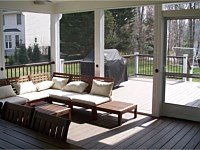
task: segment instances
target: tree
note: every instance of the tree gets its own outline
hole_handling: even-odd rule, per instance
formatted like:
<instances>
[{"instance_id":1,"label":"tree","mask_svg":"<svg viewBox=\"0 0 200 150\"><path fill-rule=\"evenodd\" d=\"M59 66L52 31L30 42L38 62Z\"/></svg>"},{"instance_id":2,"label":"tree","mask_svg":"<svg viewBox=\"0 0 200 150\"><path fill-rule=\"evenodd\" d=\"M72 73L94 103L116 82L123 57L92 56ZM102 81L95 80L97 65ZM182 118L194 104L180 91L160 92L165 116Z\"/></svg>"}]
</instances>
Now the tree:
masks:
<instances>
[{"instance_id":1,"label":"tree","mask_svg":"<svg viewBox=\"0 0 200 150\"><path fill-rule=\"evenodd\" d=\"M33 49L32 58L32 62L39 62L40 60L41 53L39 49L38 44L35 43Z\"/></svg>"},{"instance_id":2,"label":"tree","mask_svg":"<svg viewBox=\"0 0 200 150\"><path fill-rule=\"evenodd\" d=\"M189 19L189 47L194 47L194 42L195 28L195 19ZM189 9L195 9L195 4L193 3L189 3Z\"/></svg>"},{"instance_id":3,"label":"tree","mask_svg":"<svg viewBox=\"0 0 200 150\"><path fill-rule=\"evenodd\" d=\"M174 20L168 20L168 52L170 52L174 46L181 47L191 47L191 48L195 47L195 41L198 39L196 35L198 34L198 25L196 25L198 21L198 19L176 19ZM167 10L172 10L191 9L195 9L199 8L200 3L199 2L196 2L192 3L187 3L173 4L167 5L165 6ZM198 42L197 45L198 47Z\"/></svg>"},{"instance_id":4,"label":"tree","mask_svg":"<svg viewBox=\"0 0 200 150\"><path fill-rule=\"evenodd\" d=\"M115 32L116 24L115 19L112 14L111 11L106 10L105 13L105 48L108 49L115 48L117 44L116 45L117 41L117 37Z\"/></svg>"},{"instance_id":5,"label":"tree","mask_svg":"<svg viewBox=\"0 0 200 150\"><path fill-rule=\"evenodd\" d=\"M120 52L124 52L126 53L132 51L133 51L133 42L131 36L133 34L134 30L133 26L135 22L136 9L134 8L124 8L122 9L117 9L109 10L114 18L116 23L114 31L116 35L116 44L115 48L119 50Z\"/></svg>"},{"instance_id":6,"label":"tree","mask_svg":"<svg viewBox=\"0 0 200 150\"><path fill-rule=\"evenodd\" d=\"M19 61L19 49L17 48L15 48L14 59L15 57L15 62L18 63Z\"/></svg>"},{"instance_id":7,"label":"tree","mask_svg":"<svg viewBox=\"0 0 200 150\"><path fill-rule=\"evenodd\" d=\"M65 53L65 59L69 59L68 60L72 59L76 59L83 58L92 50L94 50L94 12L83 12L85 13L80 13L64 14L62 18L60 23L61 33L61 51L64 55Z\"/></svg>"},{"instance_id":8,"label":"tree","mask_svg":"<svg viewBox=\"0 0 200 150\"><path fill-rule=\"evenodd\" d=\"M19 46L18 57L19 63L24 64L28 63L27 51L25 45L26 44L20 44Z\"/></svg>"},{"instance_id":9,"label":"tree","mask_svg":"<svg viewBox=\"0 0 200 150\"><path fill-rule=\"evenodd\" d=\"M143 38L142 42L143 40L142 46L144 50L144 53L152 54L154 49L154 7L152 6L147 6L145 7L146 11L145 18L143 20Z\"/></svg>"},{"instance_id":10,"label":"tree","mask_svg":"<svg viewBox=\"0 0 200 150\"><path fill-rule=\"evenodd\" d=\"M32 61L33 57L32 59L33 55L33 52L31 46L29 46L27 52L29 59L29 61Z\"/></svg>"}]
</instances>

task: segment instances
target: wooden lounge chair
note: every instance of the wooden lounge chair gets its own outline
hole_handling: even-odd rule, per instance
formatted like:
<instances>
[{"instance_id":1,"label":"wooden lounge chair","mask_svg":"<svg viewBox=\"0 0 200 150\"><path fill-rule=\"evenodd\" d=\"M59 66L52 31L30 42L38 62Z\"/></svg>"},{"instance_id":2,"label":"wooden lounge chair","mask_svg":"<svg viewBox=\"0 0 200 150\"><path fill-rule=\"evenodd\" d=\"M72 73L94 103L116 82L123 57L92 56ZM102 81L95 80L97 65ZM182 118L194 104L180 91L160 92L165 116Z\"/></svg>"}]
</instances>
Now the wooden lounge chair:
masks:
<instances>
[{"instance_id":1,"label":"wooden lounge chair","mask_svg":"<svg viewBox=\"0 0 200 150\"><path fill-rule=\"evenodd\" d=\"M2 110L2 114L1 117L5 120L19 125L25 127L30 128L31 126L31 122L34 110L34 108L22 105L15 104L13 103L5 102Z\"/></svg>"},{"instance_id":2,"label":"wooden lounge chair","mask_svg":"<svg viewBox=\"0 0 200 150\"><path fill-rule=\"evenodd\" d=\"M32 129L41 133L63 141L66 141L68 132L69 126L71 122L70 120L64 118L58 117L41 112L37 111L35 111L33 116L32 123Z\"/></svg>"}]
</instances>

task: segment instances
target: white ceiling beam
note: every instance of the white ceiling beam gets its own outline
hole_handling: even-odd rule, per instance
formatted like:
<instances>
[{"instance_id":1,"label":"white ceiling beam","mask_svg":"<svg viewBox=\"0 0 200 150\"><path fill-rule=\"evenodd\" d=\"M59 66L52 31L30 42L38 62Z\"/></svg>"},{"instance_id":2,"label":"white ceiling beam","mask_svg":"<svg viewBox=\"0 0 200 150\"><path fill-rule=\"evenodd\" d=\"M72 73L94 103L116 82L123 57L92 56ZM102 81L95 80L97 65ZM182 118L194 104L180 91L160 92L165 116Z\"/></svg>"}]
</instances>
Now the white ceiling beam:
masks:
<instances>
[{"instance_id":1,"label":"white ceiling beam","mask_svg":"<svg viewBox=\"0 0 200 150\"><path fill-rule=\"evenodd\" d=\"M97 9L112 9L121 8L138 6L145 5L149 5L166 3L179 2L187 2L190 0L144 0L125 0L117 1L111 0L96 1L92 1L78 0L80 1L73 0L75 1L70 1L58 2L54 3L55 7L54 8L55 13L67 13L80 12L89 11L93 11ZM190 1L191 3L191 0Z\"/></svg>"},{"instance_id":2,"label":"white ceiling beam","mask_svg":"<svg viewBox=\"0 0 200 150\"><path fill-rule=\"evenodd\" d=\"M76 12L93 11L97 9L110 9L121 8L138 6L145 5L149 5L165 3L172 3L187 2L191 2L196 0L117 0L119 1L113 0L100 0L102 1L96 0L49 0L48 2L44 2L42 5L38 4L34 4L34 0L23 0L19 1L15 0L0 0L0 9L14 10L19 11L35 12L42 13L50 13L48 14L55 13L67 13Z\"/></svg>"},{"instance_id":3,"label":"white ceiling beam","mask_svg":"<svg viewBox=\"0 0 200 150\"><path fill-rule=\"evenodd\" d=\"M21 11L41 13L54 13L54 4L50 2L48 2L43 5L34 4L34 2L32 1L0 1L0 9L11 10Z\"/></svg>"}]
</instances>

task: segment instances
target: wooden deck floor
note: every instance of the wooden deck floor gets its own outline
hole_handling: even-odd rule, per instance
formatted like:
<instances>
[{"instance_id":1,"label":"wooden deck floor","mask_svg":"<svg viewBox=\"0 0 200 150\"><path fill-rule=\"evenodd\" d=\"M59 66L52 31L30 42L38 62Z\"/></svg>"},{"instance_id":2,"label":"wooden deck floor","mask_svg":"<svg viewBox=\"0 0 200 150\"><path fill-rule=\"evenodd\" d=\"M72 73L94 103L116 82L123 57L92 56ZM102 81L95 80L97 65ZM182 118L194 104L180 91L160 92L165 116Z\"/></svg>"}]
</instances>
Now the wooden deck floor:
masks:
<instances>
[{"instance_id":1,"label":"wooden deck floor","mask_svg":"<svg viewBox=\"0 0 200 150\"><path fill-rule=\"evenodd\" d=\"M91 112L84 109L75 109L75 111L72 115L72 123L71 123L68 135L68 142L76 145L81 146L87 149L200 149L200 123L170 118L163 117L158 119L152 117L139 114L135 120L133 114L127 113L123 115L123 126L117 126L117 116L101 112L98 113L98 121L91 121ZM138 104L138 111L145 113L151 113L152 105L152 79L138 78L130 78L129 81L122 83L120 87L114 90L112 96L113 100L117 100L134 103ZM173 81L168 81L166 87L166 102L171 103L183 105L188 105L192 103L196 100L200 99L200 92L198 83L181 82ZM200 104L195 103L197 107Z\"/></svg>"},{"instance_id":2,"label":"wooden deck floor","mask_svg":"<svg viewBox=\"0 0 200 150\"><path fill-rule=\"evenodd\" d=\"M113 90L112 97L113 100L118 100L126 102L134 103L138 105L138 111L141 112L151 114L152 106L152 95L153 83L152 85L153 80L148 78L129 78L129 80L125 82L121 83L119 88Z\"/></svg>"},{"instance_id":3,"label":"wooden deck floor","mask_svg":"<svg viewBox=\"0 0 200 150\"><path fill-rule=\"evenodd\" d=\"M184 105L187 106L200 108L200 83L198 82L192 82L174 81L168 81L166 85L166 98L165 102L168 103L180 105Z\"/></svg>"},{"instance_id":4,"label":"wooden deck floor","mask_svg":"<svg viewBox=\"0 0 200 150\"><path fill-rule=\"evenodd\" d=\"M138 105L138 110L139 112L151 114L152 106L152 98L153 80L150 78L136 78L132 77L134 78L129 78L129 80L125 82L122 83L118 89L113 90L113 94L112 96L113 100L119 100L127 102L134 103ZM196 107L200 108L200 83L198 82L186 82L178 81L172 80L174 81L167 80L165 102L168 103L179 105L183 105L192 107Z\"/></svg>"},{"instance_id":5,"label":"wooden deck floor","mask_svg":"<svg viewBox=\"0 0 200 150\"><path fill-rule=\"evenodd\" d=\"M80 109L75 109L75 110L72 116L72 122L69 129L68 138L68 142L82 147L88 149L200 149L200 125L199 123L181 120L169 118L159 118L159 119L148 116L142 115L138 115L137 119L133 119L133 114L124 114L123 118L123 122L122 126L117 126L117 117L114 115L109 115L105 113L98 113L98 121L90 121L91 113L87 111Z\"/></svg>"}]
</instances>

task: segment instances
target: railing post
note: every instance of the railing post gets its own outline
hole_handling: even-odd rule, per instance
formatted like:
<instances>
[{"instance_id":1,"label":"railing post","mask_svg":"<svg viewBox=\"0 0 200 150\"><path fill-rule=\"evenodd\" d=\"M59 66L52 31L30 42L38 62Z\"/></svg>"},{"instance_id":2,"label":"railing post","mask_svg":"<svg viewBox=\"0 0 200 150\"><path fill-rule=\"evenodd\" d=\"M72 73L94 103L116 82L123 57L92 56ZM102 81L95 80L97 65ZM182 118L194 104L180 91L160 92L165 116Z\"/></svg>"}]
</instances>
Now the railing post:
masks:
<instances>
[{"instance_id":1,"label":"railing post","mask_svg":"<svg viewBox=\"0 0 200 150\"><path fill-rule=\"evenodd\" d=\"M189 74L193 74L193 66L192 64L189 70ZM192 82L192 78L187 79L190 81L188 82Z\"/></svg>"},{"instance_id":2,"label":"railing post","mask_svg":"<svg viewBox=\"0 0 200 150\"><path fill-rule=\"evenodd\" d=\"M182 72L185 73L187 73L187 67L188 69L187 64L188 58L188 54L183 54L183 68ZM183 81L185 82L187 80L186 77L183 77Z\"/></svg>"},{"instance_id":3,"label":"railing post","mask_svg":"<svg viewBox=\"0 0 200 150\"><path fill-rule=\"evenodd\" d=\"M64 73L64 59L60 59L60 72L63 73Z\"/></svg>"},{"instance_id":4,"label":"railing post","mask_svg":"<svg viewBox=\"0 0 200 150\"><path fill-rule=\"evenodd\" d=\"M139 58L139 52L134 52L134 57L135 55L134 59L135 57L134 62L135 62L134 65L134 75L136 78L138 74L138 70Z\"/></svg>"},{"instance_id":5,"label":"railing post","mask_svg":"<svg viewBox=\"0 0 200 150\"><path fill-rule=\"evenodd\" d=\"M192 65L190 71L189 69L189 74L193 74L193 67ZM189 78L189 82L192 82L192 78Z\"/></svg>"}]
</instances>

